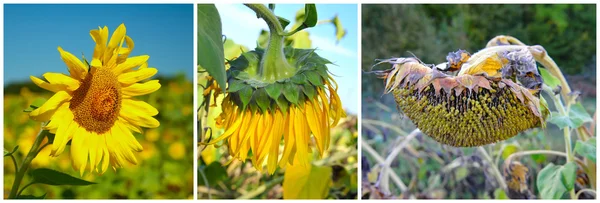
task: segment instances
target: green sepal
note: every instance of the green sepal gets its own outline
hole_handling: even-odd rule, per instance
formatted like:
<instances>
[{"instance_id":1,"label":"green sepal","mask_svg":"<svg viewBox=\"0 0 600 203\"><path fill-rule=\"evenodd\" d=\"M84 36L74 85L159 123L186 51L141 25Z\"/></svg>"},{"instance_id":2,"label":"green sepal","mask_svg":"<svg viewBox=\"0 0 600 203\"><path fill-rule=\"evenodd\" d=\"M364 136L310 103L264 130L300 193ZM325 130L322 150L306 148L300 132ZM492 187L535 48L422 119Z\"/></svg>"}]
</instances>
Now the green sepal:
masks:
<instances>
[{"instance_id":1,"label":"green sepal","mask_svg":"<svg viewBox=\"0 0 600 203\"><path fill-rule=\"evenodd\" d=\"M303 74L297 74L291 78L291 81L296 84L306 84L306 81L307 77Z\"/></svg>"},{"instance_id":2,"label":"green sepal","mask_svg":"<svg viewBox=\"0 0 600 203\"><path fill-rule=\"evenodd\" d=\"M280 83L274 83L265 87L265 90L269 97L270 97L274 100L278 100L277 99L281 94L281 90L283 89L283 85Z\"/></svg>"},{"instance_id":3,"label":"green sepal","mask_svg":"<svg viewBox=\"0 0 600 203\"><path fill-rule=\"evenodd\" d=\"M269 109L270 105L270 101L271 101L265 90L265 88L258 88L254 93L253 97L255 100L258 106L261 110L263 112L264 112Z\"/></svg>"},{"instance_id":4,"label":"green sepal","mask_svg":"<svg viewBox=\"0 0 600 203\"><path fill-rule=\"evenodd\" d=\"M298 104L299 94L299 90L297 86L297 85L287 82L289 83L284 83L283 87L283 94L288 101L294 104Z\"/></svg>"},{"instance_id":5,"label":"green sepal","mask_svg":"<svg viewBox=\"0 0 600 203\"><path fill-rule=\"evenodd\" d=\"M282 94L276 101L277 105L284 115L285 114L287 113L287 109L289 108L289 103Z\"/></svg>"},{"instance_id":6,"label":"green sepal","mask_svg":"<svg viewBox=\"0 0 600 203\"><path fill-rule=\"evenodd\" d=\"M304 73L303 73L307 78L310 82L311 83L316 86L322 86L323 84L323 80L319 74L314 72L315 71L308 71Z\"/></svg>"},{"instance_id":7,"label":"green sepal","mask_svg":"<svg viewBox=\"0 0 600 203\"><path fill-rule=\"evenodd\" d=\"M233 79L228 81L229 85L227 91L231 93L232 92L236 92L242 89L247 86L244 82L240 80Z\"/></svg>"},{"instance_id":8,"label":"green sepal","mask_svg":"<svg viewBox=\"0 0 600 203\"><path fill-rule=\"evenodd\" d=\"M238 95L242 104L242 109L246 109L246 108L250 101L253 93L253 88L247 86L238 91Z\"/></svg>"},{"instance_id":9,"label":"green sepal","mask_svg":"<svg viewBox=\"0 0 600 203\"><path fill-rule=\"evenodd\" d=\"M308 84L304 84L302 89L304 93L308 98L312 100L316 95L316 91L315 87L311 86L313 85Z\"/></svg>"}]
</instances>

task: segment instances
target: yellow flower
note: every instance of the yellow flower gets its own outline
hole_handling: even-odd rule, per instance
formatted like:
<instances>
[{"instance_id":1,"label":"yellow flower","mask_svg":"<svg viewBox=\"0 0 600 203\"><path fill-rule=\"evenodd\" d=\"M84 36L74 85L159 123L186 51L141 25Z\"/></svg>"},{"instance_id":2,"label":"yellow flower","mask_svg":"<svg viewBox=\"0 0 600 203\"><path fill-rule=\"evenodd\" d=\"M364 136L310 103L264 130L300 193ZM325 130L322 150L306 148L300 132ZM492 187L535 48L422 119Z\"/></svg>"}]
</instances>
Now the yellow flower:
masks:
<instances>
[{"instance_id":1,"label":"yellow flower","mask_svg":"<svg viewBox=\"0 0 600 203\"><path fill-rule=\"evenodd\" d=\"M295 159L303 166L309 167L309 153L311 153L311 132L314 136L314 141L321 156L328 149L330 140L330 127L336 126L341 117L346 116L342 108L340 99L336 92L337 88L333 79L329 76L329 80L323 80L329 93L328 98L325 89L318 87L316 96L296 105L290 104L289 108L285 111L279 108L275 108L264 112L250 108L243 109L236 104L230 93L225 97L222 104L222 112L217 120L217 127L225 128L225 133L210 143L215 143L227 138L230 154L235 158L244 161L248 158L248 152L252 152L252 161L254 166L258 171L262 171L262 164L268 156L267 167L270 174L274 173L277 166L284 167ZM283 154L278 160L280 145L282 138L284 143Z\"/></svg>"},{"instance_id":2,"label":"yellow flower","mask_svg":"<svg viewBox=\"0 0 600 203\"><path fill-rule=\"evenodd\" d=\"M54 144L52 145L51 156L59 156L64 150L67 143L71 141L71 154L73 166L82 176L86 169L103 174L110 164L114 169L122 167L127 162L137 165L137 161L133 153L141 151L142 147L133 136L132 131L142 133L141 127L154 128L159 127L159 121L152 117L158 114L157 109L143 101L137 100L132 97L151 93L161 88L157 79L141 83L137 83L151 77L157 73L157 69L147 67L148 55L128 57L134 47L133 41L126 33L126 26L122 23L114 32L110 39L107 26L90 31L90 35L96 43L92 60L89 67L73 55L57 47L62 59L67 65L70 75L58 73L47 73L43 75L47 82L34 76L30 77L35 84L45 89L56 93L41 106L29 114L34 121L51 121L43 128L55 134Z\"/></svg>"}]
</instances>

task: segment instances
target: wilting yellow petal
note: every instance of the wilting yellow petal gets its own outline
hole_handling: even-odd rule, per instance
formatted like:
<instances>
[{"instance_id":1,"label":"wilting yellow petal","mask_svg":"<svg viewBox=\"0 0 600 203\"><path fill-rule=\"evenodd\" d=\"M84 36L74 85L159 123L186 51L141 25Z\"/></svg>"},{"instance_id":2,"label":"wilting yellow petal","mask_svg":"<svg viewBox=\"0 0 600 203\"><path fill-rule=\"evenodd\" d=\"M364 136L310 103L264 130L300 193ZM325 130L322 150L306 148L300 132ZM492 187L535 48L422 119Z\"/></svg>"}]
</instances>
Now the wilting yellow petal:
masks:
<instances>
[{"instance_id":1,"label":"wilting yellow petal","mask_svg":"<svg viewBox=\"0 0 600 203\"><path fill-rule=\"evenodd\" d=\"M288 111L288 113L285 125L284 142L284 151L279 163L280 168L282 168L286 166L291 156L293 159L296 149L295 140L295 136L296 136L294 131L296 126L292 125L295 123L294 120L295 118L294 111L291 109L296 107L291 107Z\"/></svg>"}]
</instances>

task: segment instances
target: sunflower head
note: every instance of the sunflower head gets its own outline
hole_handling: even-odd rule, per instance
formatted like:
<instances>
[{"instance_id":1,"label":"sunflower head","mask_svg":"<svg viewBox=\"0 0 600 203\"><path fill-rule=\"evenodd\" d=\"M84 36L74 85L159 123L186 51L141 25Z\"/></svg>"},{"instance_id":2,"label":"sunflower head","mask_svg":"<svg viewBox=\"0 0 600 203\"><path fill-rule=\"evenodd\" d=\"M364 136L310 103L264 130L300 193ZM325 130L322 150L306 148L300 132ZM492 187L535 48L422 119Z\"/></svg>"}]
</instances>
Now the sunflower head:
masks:
<instances>
[{"instance_id":1,"label":"sunflower head","mask_svg":"<svg viewBox=\"0 0 600 203\"><path fill-rule=\"evenodd\" d=\"M268 173L273 173L278 165L282 167L296 159L303 165L309 165L308 158L313 141L321 156L329 147L329 128L336 125L341 117L345 117L337 91L337 85L327 71L327 66L330 62L316 54L313 49L296 49L288 47L284 49L285 59L291 66L280 69L278 73L273 73L268 71L278 69L261 63L265 50L259 49L244 53L236 59L229 62L231 68L227 70L228 86L222 105L223 112L217 120L217 125L225 129L225 133L210 143L214 143L226 139L231 155L235 158L244 161L250 156L256 169L261 171L263 162L267 159ZM283 152L279 158L280 144L283 138L284 145ZM314 134L314 139L309 135Z\"/></svg>"},{"instance_id":2,"label":"sunflower head","mask_svg":"<svg viewBox=\"0 0 600 203\"><path fill-rule=\"evenodd\" d=\"M145 81L157 73L157 69L148 67L147 62L149 56L145 55L133 57L128 57L134 46L133 40L126 33L126 26L122 23L109 39L107 27L91 30L90 34L96 45L90 66L83 63L75 56L58 46L58 50L69 71L69 75L58 73L47 73L43 75L46 81L31 75L32 80L36 85L56 93L41 106L29 114L33 120L45 122L50 121L43 127L56 135L52 146L51 155L58 156L63 152L68 142L71 141L71 155L74 168L83 174L86 169L104 174L110 164L114 168L121 167L128 162L137 165L137 160L132 153L143 150L131 132L142 133L141 127L155 128L159 126L159 122L153 117L159 113L155 108L144 101L136 100L134 96L149 94L159 89L160 85L157 80Z\"/></svg>"},{"instance_id":3,"label":"sunflower head","mask_svg":"<svg viewBox=\"0 0 600 203\"><path fill-rule=\"evenodd\" d=\"M525 130L543 125L543 120L548 112L540 102L538 90L525 88L520 81L514 81L509 78L498 77L505 63L515 64L512 58L497 58L499 55L487 55L491 58L480 59L479 56L474 59L480 62L475 64L472 61L477 54L471 57L460 51L451 54L448 64L463 63L469 65L470 70L461 70L459 74L454 76L422 64L416 58L395 58L382 61L394 65L391 69L378 72L381 77L385 79L385 93L393 93L399 109L412 120L419 129L440 143L461 147L480 146L508 139ZM463 62L457 59L466 57L467 60ZM512 68L519 70L521 66Z\"/></svg>"}]
</instances>

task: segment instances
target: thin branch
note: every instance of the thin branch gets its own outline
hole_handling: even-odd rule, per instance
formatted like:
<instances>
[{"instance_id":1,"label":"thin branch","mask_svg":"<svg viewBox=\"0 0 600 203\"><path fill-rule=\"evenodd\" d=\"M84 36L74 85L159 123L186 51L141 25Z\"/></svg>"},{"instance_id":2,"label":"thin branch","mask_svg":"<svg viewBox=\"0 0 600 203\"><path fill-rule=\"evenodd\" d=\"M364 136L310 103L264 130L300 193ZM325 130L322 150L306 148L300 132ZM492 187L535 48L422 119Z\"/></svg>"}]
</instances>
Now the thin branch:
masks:
<instances>
[{"instance_id":1,"label":"thin branch","mask_svg":"<svg viewBox=\"0 0 600 203\"><path fill-rule=\"evenodd\" d=\"M372 148L367 143L363 142L361 142L362 150L366 151L366 152L370 155L380 164L384 164L385 162L385 160ZM407 189L407 187L395 173L390 173L391 178L401 191L406 191Z\"/></svg>"}]
</instances>

